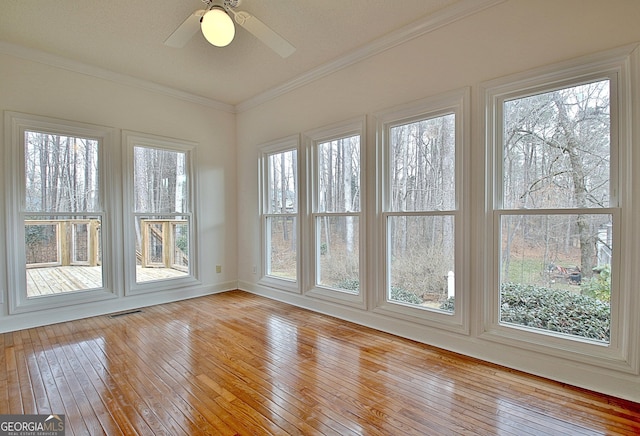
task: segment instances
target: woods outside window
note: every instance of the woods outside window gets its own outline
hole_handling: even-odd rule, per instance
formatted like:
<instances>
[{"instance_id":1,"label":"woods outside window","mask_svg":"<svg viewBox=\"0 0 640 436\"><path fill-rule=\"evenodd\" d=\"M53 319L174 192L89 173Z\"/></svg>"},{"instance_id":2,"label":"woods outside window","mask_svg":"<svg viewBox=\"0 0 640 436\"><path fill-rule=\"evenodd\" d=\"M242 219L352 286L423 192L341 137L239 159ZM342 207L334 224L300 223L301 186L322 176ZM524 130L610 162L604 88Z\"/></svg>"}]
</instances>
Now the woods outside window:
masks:
<instances>
[{"instance_id":1,"label":"woods outside window","mask_svg":"<svg viewBox=\"0 0 640 436\"><path fill-rule=\"evenodd\" d=\"M6 158L9 193L9 210L17 211L8 218L8 261L10 289L10 311L16 312L104 298L111 295L111 257L109 217L105 207L105 199L109 194L104 175L105 148L111 147L111 132L108 128L8 112L4 122L11 139Z\"/></svg>"},{"instance_id":2,"label":"woods outside window","mask_svg":"<svg viewBox=\"0 0 640 436\"><path fill-rule=\"evenodd\" d=\"M488 151L492 165L491 183L487 192L491 209L488 247L495 247L487 257L493 274L488 278L490 293L487 299L485 336L501 340L516 340L549 346L564 354L578 352L581 359L590 360L591 356L613 360L623 367L627 365L625 337L628 333L626 301L630 301L630 288L624 270L631 267L630 258L623 255L630 247L624 243L622 230L630 224L630 190L626 166L631 140L629 127L630 73L628 53L618 57L604 55L592 63L544 69L514 78L499 79L486 85Z\"/></svg>"}]
</instances>

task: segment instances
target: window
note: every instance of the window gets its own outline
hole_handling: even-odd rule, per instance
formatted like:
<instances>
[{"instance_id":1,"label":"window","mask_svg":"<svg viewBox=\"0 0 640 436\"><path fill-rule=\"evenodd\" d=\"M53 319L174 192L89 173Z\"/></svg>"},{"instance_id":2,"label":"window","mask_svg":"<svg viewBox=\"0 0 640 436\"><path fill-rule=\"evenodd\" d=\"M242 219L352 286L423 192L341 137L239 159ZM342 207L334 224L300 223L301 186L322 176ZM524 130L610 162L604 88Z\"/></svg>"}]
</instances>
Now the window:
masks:
<instances>
[{"instance_id":1,"label":"window","mask_svg":"<svg viewBox=\"0 0 640 436\"><path fill-rule=\"evenodd\" d=\"M104 242L112 237L106 224L108 215L104 205L107 191L104 181L104 149L110 146L111 129L15 113L6 113L6 128L12 137L6 155L8 184L12 191L8 196L8 209L17 211L8 218L8 260L11 295L10 306L12 313L27 310L93 300L110 296L108 289L111 268L108 245Z\"/></svg>"},{"instance_id":2,"label":"window","mask_svg":"<svg viewBox=\"0 0 640 436\"><path fill-rule=\"evenodd\" d=\"M350 301L354 304L364 305L364 299L361 293L362 273L361 269L362 257L361 241L363 241L362 193L363 157L361 151L362 133L364 129L364 118L355 121L316 130L306 133L307 147L311 154L312 189L311 196L313 200L312 213L313 253L309 256L313 261L312 271L313 281L309 294Z\"/></svg>"},{"instance_id":3,"label":"window","mask_svg":"<svg viewBox=\"0 0 640 436\"><path fill-rule=\"evenodd\" d=\"M620 304L628 298L623 287L621 269L631 266L621 256L621 230L628 217L623 206L627 188L623 161L629 139L621 128L629 114L622 103L630 90L626 57L532 76L524 79L496 81L487 87L489 152L493 155L493 181L489 196L492 200L492 234L495 248L490 256L493 272L490 320L488 330L495 334L595 355L618 356L622 353L621 318L625 317Z\"/></svg>"},{"instance_id":4,"label":"window","mask_svg":"<svg viewBox=\"0 0 640 436\"><path fill-rule=\"evenodd\" d=\"M192 200L192 175L191 165L194 146L192 144L146 135L125 132L123 136L130 161L130 175L128 187L131 208L128 212L130 217L128 230L131 235L128 250L128 261L132 291L145 291L159 289L158 282L164 282L166 286L174 286L176 282L195 280L194 224Z\"/></svg>"},{"instance_id":5,"label":"window","mask_svg":"<svg viewBox=\"0 0 640 436\"><path fill-rule=\"evenodd\" d=\"M275 280L278 285L289 290L299 291L299 276L300 272L299 243L300 222L299 217L299 175L298 137L296 136L264 146L261 160L262 166L262 219L263 233L264 273L263 282L269 283Z\"/></svg>"},{"instance_id":6,"label":"window","mask_svg":"<svg viewBox=\"0 0 640 436\"><path fill-rule=\"evenodd\" d=\"M378 116L379 135L382 139L383 175L382 182L384 275L381 280L384 284L384 296L379 304L382 310L427 320L434 320L443 325L458 329L464 325L463 311L464 297L461 284L464 279L462 227L463 169L464 126L468 118L465 104L469 91L465 89L387 112Z\"/></svg>"}]
</instances>

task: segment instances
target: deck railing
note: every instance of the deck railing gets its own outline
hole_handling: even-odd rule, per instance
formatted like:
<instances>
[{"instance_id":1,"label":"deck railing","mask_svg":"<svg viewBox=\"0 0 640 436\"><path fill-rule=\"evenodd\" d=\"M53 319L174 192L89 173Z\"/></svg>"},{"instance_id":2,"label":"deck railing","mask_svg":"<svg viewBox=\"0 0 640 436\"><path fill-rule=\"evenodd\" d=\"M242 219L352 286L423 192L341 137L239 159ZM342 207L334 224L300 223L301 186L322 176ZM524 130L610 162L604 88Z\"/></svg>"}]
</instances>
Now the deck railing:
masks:
<instances>
[{"instance_id":1,"label":"deck railing","mask_svg":"<svg viewBox=\"0 0 640 436\"><path fill-rule=\"evenodd\" d=\"M64 266L101 266L100 230L101 226L100 219L90 219L61 219L25 220L26 267L31 268ZM137 264L145 268L169 268L187 272L189 268L188 249L188 222L184 220L160 219L140 219L140 237L136 249Z\"/></svg>"},{"instance_id":2,"label":"deck railing","mask_svg":"<svg viewBox=\"0 0 640 436\"><path fill-rule=\"evenodd\" d=\"M51 220L25 220L25 233L27 268L55 266L66 266L77 265L96 266L101 263L100 234L100 219L53 219Z\"/></svg>"},{"instance_id":3,"label":"deck railing","mask_svg":"<svg viewBox=\"0 0 640 436\"><path fill-rule=\"evenodd\" d=\"M141 241L140 248L140 258L141 266L145 268L170 268L188 272L188 256L187 252L188 230L188 224L186 220L150 219L142 219L140 222Z\"/></svg>"}]
</instances>

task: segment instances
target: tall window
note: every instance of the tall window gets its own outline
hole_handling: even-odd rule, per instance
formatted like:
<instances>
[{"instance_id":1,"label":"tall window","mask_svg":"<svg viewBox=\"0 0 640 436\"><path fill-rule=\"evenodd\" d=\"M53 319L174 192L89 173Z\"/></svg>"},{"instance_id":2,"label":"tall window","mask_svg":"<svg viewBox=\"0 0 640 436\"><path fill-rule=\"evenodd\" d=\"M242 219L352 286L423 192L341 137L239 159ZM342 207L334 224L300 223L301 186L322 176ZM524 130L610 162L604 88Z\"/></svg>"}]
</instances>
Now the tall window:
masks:
<instances>
[{"instance_id":1,"label":"tall window","mask_svg":"<svg viewBox=\"0 0 640 436\"><path fill-rule=\"evenodd\" d=\"M318 293L337 298L351 300L355 303L364 304L364 300L360 294L362 272L361 268L362 200L362 165L361 142L364 119L315 130L306 134L308 149L312 155L312 194L313 202L312 211L313 245L312 243L314 265L311 269L313 277L312 293Z\"/></svg>"},{"instance_id":2,"label":"tall window","mask_svg":"<svg viewBox=\"0 0 640 436\"><path fill-rule=\"evenodd\" d=\"M262 182L263 210L264 274L267 279L276 279L282 282L288 282L289 286L284 287L299 291L299 188L298 140L296 136L263 148L262 164L263 178Z\"/></svg>"},{"instance_id":3,"label":"tall window","mask_svg":"<svg viewBox=\"0 0 640 436\"><path fill-rule=\"evenodd\" d=\"M432 317L438 314L456 314L456 319L443 320L457 325L464 323L458 306L463 299L459 290L462 277L462 219L461 198L463 183L462 175L463 127L465 106L464 102L469 90L455 92L381 115L380 129L384 145L383 213L385 241L385 293L383 306L419 317Z\"/></svg>"},{"instance_id":4,"label":"tall window","mask_svg":"<svg viewBox=\"0 0 640 436\"><path fill-rule=\"evenodd\" d=\"M610 341L610 300L613 245L613 214L611 192L611 80L604 79L525 96L505 99L502 104L502 157L499 207L500 233L500 322L561 333L606 342Z\"/></svg>"},{"instance_id":5,"label":"tall window","mask_svg":"<svg viewBox=\"0 0 640 436\"><path fill-rule=\"evenodd\" d=\"M7 148L10 152L6 160L12 164L10 169L13 203L9 206L19 214L8 221L11 231L9 236L10 280L15 293L12 297L12 310L53 304L52 299L66 295L72 296L61 301L86 297L88 291L105 291L105 277L103 241L106 235L103 226L105 219L102 165L103 148L110 135L109 130L21 114L9 113L7 127L11 131L13 144Z\"/></svg>"},{"instance_id":6,"label":"tall window","mask_svg":"<svg viewBox=\"0 0 640 436\"><path fill-rule=\"evenodd\" d=\"M151 282L175 280L194 276L193 221L191 184L191 172L192 146L170 140L125 132L125 138L131 158L132 182L129 186L132 207L131 214L131 226L134 244L129 248L135 251L135 256L129 256L135 264L134 276L136 285L142 289Z\"/></svg>"},{"instance_id":7,"label":"tall window","mask_svg":"<svg viewBox=\"0 0 640 436\"><path fill-rule=\"evenodd\" d=\"M455 206L455 114L446 114L390 127L389 132L390 159L389 210L387 217L388 246L387 255L389 282L387 297L390 301L421 307L452 311L455 304L447 304L449 298L455 295L449 288L449 275L455 277L455 217L453 213Z\"/></svg>"},{"instance_id":8,"label":"tall window","mask_svg":"<svg viewBox=\"0 0 640 436\"><path fill-rule=\"evenodd\" d=\"M624 361L627 311L631 286L623 281L629 274L621 274L624 268L634 267L630 258L622 256L624 245L620 230L630 224L630 190L625 165L630 139L628 132L629 113L624 103L631 93L627 54L622 58L602 59L598 62L551 71L547 69L516 80L500 79L486 85L489 150L493 155L493 183L488 193L493 208L491 229L486 233L493 236L495 250L487 258L494 274L488 287L493 293L487 313L491 318L487 325L489 334L552 346L564 352L579 350L581 359L599 356Z\"/></svg>"}]
</instances>

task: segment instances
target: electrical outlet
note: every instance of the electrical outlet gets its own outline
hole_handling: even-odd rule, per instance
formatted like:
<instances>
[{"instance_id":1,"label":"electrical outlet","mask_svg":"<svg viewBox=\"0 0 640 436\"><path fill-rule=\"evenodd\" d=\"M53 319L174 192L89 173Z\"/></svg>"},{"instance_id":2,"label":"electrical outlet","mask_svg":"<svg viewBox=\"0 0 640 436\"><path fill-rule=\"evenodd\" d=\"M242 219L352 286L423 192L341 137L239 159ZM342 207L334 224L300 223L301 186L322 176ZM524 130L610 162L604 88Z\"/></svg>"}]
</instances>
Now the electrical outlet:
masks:
<instances>
[{"instance_id":1,"label":"electrical outlet","mask_svg":"<svg viewBox=\"0 0 640 436\"><path fill-rule=\"evenodd\" d=\"M255 265L253 265L252 272L253 274L257 274L257 266Z\"/></svg>"},{"instance_id":2,"label":"electrical outlet","mask_svg":"<svg viewBox=\"0 0 640 436\"><path fill-rule=\"evenodd\" d=\"M222 266L220 265L216 265L216 273L221 273L222 271Z\"/></svg>"}]
</instances>

